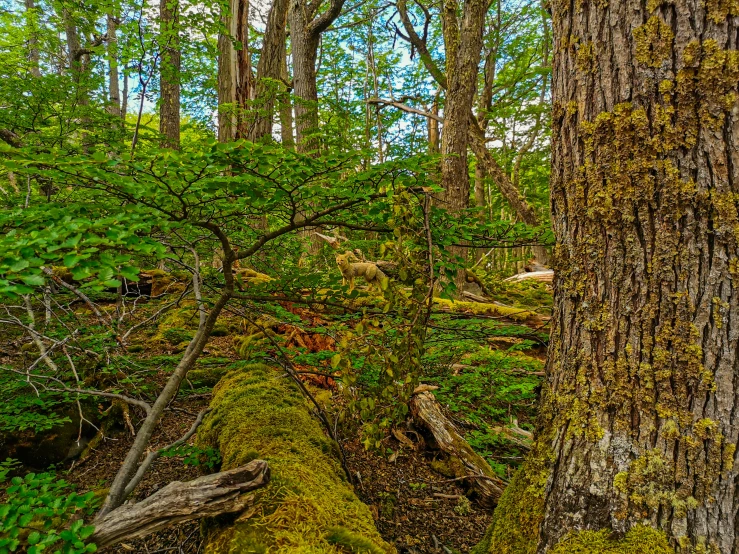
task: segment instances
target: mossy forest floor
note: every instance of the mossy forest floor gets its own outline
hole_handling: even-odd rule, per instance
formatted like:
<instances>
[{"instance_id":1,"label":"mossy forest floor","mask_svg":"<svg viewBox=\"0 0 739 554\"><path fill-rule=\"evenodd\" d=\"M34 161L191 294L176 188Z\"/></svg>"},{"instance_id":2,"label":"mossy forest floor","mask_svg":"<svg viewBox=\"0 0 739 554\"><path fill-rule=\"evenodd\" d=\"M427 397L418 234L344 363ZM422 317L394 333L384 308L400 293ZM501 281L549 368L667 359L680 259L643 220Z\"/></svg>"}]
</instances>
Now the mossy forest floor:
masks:
<instances>
[{"instance_id":1,"label":"mossy forest floor","mask_svg":"<svg viewBox=\"0 0 739 554\"><path fill-rule=\"evenodd\" d=\"M546 314L547 293L542 285L523 285L493 291L496 300L523 309L534 309L544 317L517 319L467 306L460 312L441 311L433 317L422 381L439 387L434 393L470 443L506 481L525 456L528 438L510 429L532 430L548 331ZM425 553L466 552L480 541L491 519L491 510L478 504L463 482L445 474L441 455L427 448L413 447L391 436L384 441L380 452L365 450L356 431L340 432L350 471L355 479L357 495L368 504L383 539L395 545L400 553ZM237 352L240 339L246 330L246 322L234 313L227 314L194 371L189 376L150 445L157 449L181 437L211 398L211 389L224 374L247 364ZM144 326L133 336L127 353L121 353L118 368L100 377L120 383L122 387L135 386L149 396L165 381L197 322L188 306L165 313L155 325ZM328 367L334 342L328 339L343 325L351 325L350 317L283 304L281 313L290 315L290 323L275 327L277 335L293 337L282 344L300 368ZM80 491L102 489L109 485L133 439L124 417L120 417L106 428L107 438L93 445L81 459L64 461L55 466L60 476L77 485ZM217 453L197 453L184 463L189 455L159 458L135 493L137 499L147 496L174 480L188 480L217 466ZM194 553L203 551L199 523L191 523L113 547L107 552ZM0 358L21 348L13 336L2 338ZM160 302L148 301L140 306L141 321L157 310ZM329 387L318 394L339 401L339 395ZM87 410L102 412L108 405L88 403ZM130 417L136 425L141 416L131 409ZM327 385L318 378L311 386ZM28 468L34 466L33 460L24 460ZM13 454L0 451L0 457Z\"/></svg>"}]
</instances>

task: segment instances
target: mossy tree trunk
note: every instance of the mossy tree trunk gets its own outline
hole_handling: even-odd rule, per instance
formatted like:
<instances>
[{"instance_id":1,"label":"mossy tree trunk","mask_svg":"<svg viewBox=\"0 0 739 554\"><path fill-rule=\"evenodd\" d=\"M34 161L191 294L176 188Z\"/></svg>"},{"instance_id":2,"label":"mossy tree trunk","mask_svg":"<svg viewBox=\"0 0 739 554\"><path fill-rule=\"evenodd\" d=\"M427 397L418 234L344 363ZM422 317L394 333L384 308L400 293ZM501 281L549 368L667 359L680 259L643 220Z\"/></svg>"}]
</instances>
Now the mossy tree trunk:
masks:
<instances>
[{"instance_id":1,"label":"mossy tree trunk","mask_svg":"<svg viewBox=\"0 0 739 554\"><path fill-rule=\"evenodd\" d=\"M739 6L732 2L688 0L633 2L622 0L573 4L559 0L552 3L554 33L552 217L558 242L555 253L556 301L544 399L536 447L512 489L504 495L485 547L490 552L552 552L567 533L584 530L613 530L616 538L644 523L663 532L678 552L739 553L736 445L739 435L736 415L739 404L739 217L739 104L736 97L739 78ZM521 541L511 548L510 535Z\"/></svg>"}]
</instances>

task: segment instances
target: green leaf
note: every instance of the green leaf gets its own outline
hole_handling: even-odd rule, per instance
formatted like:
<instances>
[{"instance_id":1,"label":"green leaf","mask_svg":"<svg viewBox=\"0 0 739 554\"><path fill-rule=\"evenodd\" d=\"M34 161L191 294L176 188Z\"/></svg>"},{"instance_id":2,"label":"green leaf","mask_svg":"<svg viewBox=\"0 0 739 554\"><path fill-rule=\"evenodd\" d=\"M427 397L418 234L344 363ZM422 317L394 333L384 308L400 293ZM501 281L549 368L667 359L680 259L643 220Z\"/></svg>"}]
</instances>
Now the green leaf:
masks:
<instances>
[{"instance_id":1,"label":"green leaf","mask_svg":"<svg viewBox=\"0 0 739 554\"><path fill-rule=\"evenodd\" d=\"M26 284L30 286L43 286L45 283L45 279L39 273L34 275L26 275L21 277L21 280Z\"/></svg>"}]
</instances>

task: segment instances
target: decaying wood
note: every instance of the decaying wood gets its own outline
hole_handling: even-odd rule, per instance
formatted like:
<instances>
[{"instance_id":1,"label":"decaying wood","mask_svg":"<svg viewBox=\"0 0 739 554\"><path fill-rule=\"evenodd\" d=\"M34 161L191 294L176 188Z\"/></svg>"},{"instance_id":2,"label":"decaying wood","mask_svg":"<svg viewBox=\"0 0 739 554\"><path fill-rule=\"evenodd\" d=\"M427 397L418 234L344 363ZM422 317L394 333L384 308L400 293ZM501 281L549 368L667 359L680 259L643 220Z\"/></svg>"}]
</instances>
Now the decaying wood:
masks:
<instances>
[{"instance_id":1,"label":"decaying wood","mask_svg":"<svg viewBox=\"0 0 739 554\"><path fill-rule=\"evenodd\" d=\"M266 486L270 479L270 471L266 461L254 460L248 464L231 470L209 475L187 482L173 482L141 502L123 505L94 522L95 531L90 540L100 548L116 544L125 539L135 539L185 521L242 511L253 501L253 496L244 494Z\"/></svg>"},{"instance_id":2,"label":"decaying wood","mask_svg":"<svg viewBox=\"0 0 739 554\"><path fill-rule=\"evenodd\" d=\"M489 299L484 297L473 293L469 291L462 291L462 295L464 299L467 299L475 302L487 304L494 303Z\"/></svg>"},{"instance_id":3,"label":"decaying wood","mask_svg":"<svg viewBox=\"0 0 739 554\"><path fill-rule=\"evenodd\" d=\"M485 459L478 455L459 433L454 425L444 414L439 403L430 392L422 392L413 396L410 403L411 412L416 422L430 433L441 450L461 463L464 474L457 477L469 477L472 487L479 496L483 504L496 505L505 486L502 480L497 477Z\"/></svg>"},{"instance_id":4,"label":"decaying wood","mask_svg":"<svg viewBox=\"0 0 739 554\"><path fill-rule=\"evenodd\" d=\"M511 281L534 280L550 283L553 281L554 274L553 270L543 270L541 271L525 272L514 275L503 280L506 281Z\"/></svg>"}]
</instances>

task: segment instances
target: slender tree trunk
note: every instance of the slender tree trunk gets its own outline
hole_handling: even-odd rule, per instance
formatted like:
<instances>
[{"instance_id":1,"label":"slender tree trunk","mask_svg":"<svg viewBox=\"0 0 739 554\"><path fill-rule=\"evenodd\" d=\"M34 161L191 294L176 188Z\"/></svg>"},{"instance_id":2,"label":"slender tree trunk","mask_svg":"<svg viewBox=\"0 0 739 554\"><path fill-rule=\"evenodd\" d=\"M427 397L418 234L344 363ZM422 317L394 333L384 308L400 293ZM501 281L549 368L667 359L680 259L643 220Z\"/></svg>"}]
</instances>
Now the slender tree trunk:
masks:
<instances>
[{"instance_id":1,"label":"slender tree trunk","mask_svg":"<svg viewBox=\"0 0 739 554\"><path fill-rule=\"evenodd\" d=\"M739 192L739 29L736 6L692 0L645 4L614 0L607 3L587 3L574 10L562 3L552 2L554 39L555 49L553 77L552 215L558 243L555 251L556 299L543 404L536 447L501 504L490 537L489 552L564 552L589 535L579 535L552 549L567 533L580 530L612 530L616 538L645 524L661 530L678 552L739 553L737 442L739 438L739 298L739 243L737 203ZM505 548L513 536L522 540L516 548ZM663 552L645 543L642 552Z\"/></svg>"},{"instance_id":2,"label":"slender tree trunk","mask_svg":"<svg viewBox=\"0 0 739 554\"><path fill-rule=\"evenodd\" d=\"M331 0L327 9L314 18L320 4L318 0L309 4L302 0L290 0L288 19L290 31L293 66L293 83L295 98L295 111L296 145L299 152L317 152L319 146L314 134L319 127L317 86L316 79L316 62L321 33L327 29L339 15L345 0Z\"/></svg>"},{"instance_id":3,"label":"slender tree trunk","mask_svg":"<svg viewBox=\"0 0 739 554\"><path fill-rule=\"evenodd\" d=\"M107 41L109 64L109 96L110 104L109 111L112 115L121 117L121 105L118 64L117 20L117 14L113 13L107 15Z\"/></svg>"},{"instance_id":4,"label":"slender tree trunk","mask_svg":"<svg viewBox=\"0 0 739 554\"><path fill-rule=\"evenodd\" d=\"M295 141L293 131L293 109L291 99L290 90L286 90L281 93L279 98L280 128L281 142L284 147L290 149L294 149ZM286 83L290 81L287 66L286 51L283 51L283 55L281 63L281 74L282 80Z\"/></svg>"},{"instance_id":5,"label":"slender tree trunk","mask_svg":"<svg viewBox=\"0 0 739 554\"><path fill-rule=\"evenodd\" d=\"M470 184L467 159L468 136L474 96L477 86L477 78L482 46L482 35L487 4L486 0L466 0L463 9L461 25L457 18L457 0L445 0L443 9L447 88L444 111L444 125L441 144L441 181L444 191L440 199L440 206L453 213L469 208ZM466 257L468 248L456 246L451 248L452 253L462 258ZM464 271L460 270L455 280L459 291L465 282Z\"/></svg>"},{"instance_id":6,"label":"slender tree trunk","mask_svg":"<svg viewBox=\"0 0 739 554\"><path fill-rule=\"evenodd\" d=\"M163 147L178 149L180 141L180 61L179 38L179 0L160 0L160 39L161 43L160 88L160 131L164 137Z\"/></svg>"},{"instance_id":7,"label":"slender tree trunk","mask_svg":"<svg viewBox=\"0 0 739 554\"><path fill-rule=\"evenodd\" d=\"M25 0L26 17L26 21L28 36L28 57L30 65L30 72L33 77L41 77L40 66L40 56L38 42L38 17L36 11L34 0Z\"/></svg>"},{"instance_id":8,"label":"slender tree trunk","mask_svg":"<svg viewBox=\"0 0 739 554\"><path fill-rule=\"evenodd\" d=\"M248 29L249 0L230 0L228 6L223 6L222 22L228 33L219 35L218 44L219 55L218 64L219 140L223 142L248 137L250 124L246 116L249 101L254 99L254 87L250 57ZM234 46L234 40L242 45L238 51Z\"/></svg>"},{"instance_id":9,"label":"slender tree trunk","mask_svg":"<svg viewBox=\"0 0 739 554\"><path fill-rule=\"evenodd\" d=\"M286 26L289 0L275 0L270 8L263 43L257 68L254 114L254 118L249 135L250 140L255 141L265 137L271 137L275 107L275 101L284 85L276 84L281 80L286 52Z\"/></svg>"}]
</instances>

